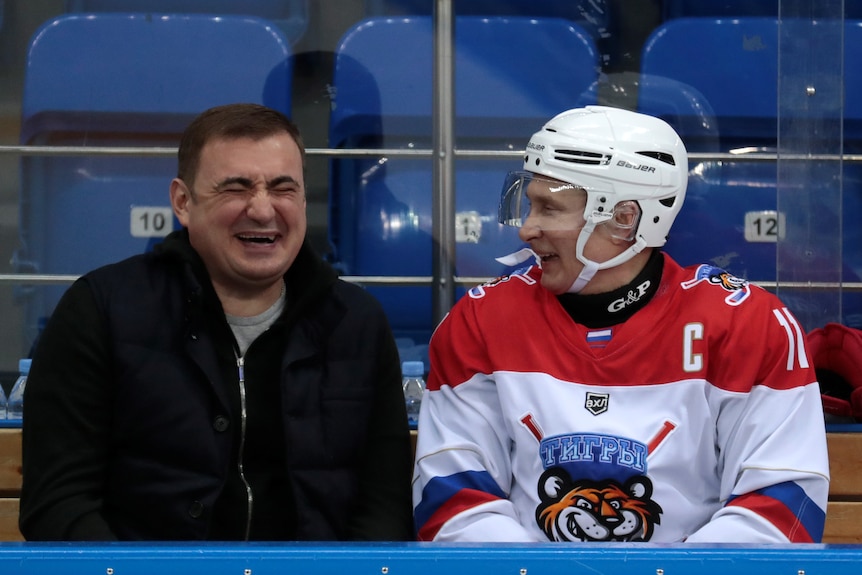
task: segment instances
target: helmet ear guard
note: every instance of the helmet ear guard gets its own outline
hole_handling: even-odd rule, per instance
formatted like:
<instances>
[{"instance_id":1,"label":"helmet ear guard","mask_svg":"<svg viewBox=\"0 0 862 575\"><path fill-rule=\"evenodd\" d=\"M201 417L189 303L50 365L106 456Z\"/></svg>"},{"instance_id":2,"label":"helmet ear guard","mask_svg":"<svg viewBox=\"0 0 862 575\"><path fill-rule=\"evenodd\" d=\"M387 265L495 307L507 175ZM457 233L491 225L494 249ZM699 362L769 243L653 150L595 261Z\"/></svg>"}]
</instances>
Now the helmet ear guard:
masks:
<instances>
[{"instance_id":1,"label":"helmet ear guard","mask_svg":"<svg viewBox=\"0 0 862 575\"><path fill-rule=\"evenodd\" d=\"M617 204L613 209L612 213L612 217L605 225L609 227L611 236L617 239L625 241L634 241L642 212L636 202L627 200Z\"/></svg>"}]
</instances>

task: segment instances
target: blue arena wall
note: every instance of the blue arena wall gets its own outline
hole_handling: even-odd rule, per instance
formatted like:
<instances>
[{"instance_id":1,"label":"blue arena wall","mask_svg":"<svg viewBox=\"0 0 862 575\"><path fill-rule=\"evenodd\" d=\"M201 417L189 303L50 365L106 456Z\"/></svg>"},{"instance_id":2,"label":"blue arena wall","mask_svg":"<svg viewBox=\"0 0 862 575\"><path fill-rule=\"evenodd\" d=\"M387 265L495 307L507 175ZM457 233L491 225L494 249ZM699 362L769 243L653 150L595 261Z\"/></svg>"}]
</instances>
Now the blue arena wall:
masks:
<instances>
[{"instance_id":1,"label":"blue arena wall","mask_svg":"<svg viewBox=\"0 0 862 575\"><path fill-rule=\"evenodd\" d=\"M618 544L497 544L453 545L428 543L356 544L351 545L262 543L232 544L76 544L2 543L0 547L0 574L67 574L146 575L159 573L255 575L280 574L326 575L330 574L431 575L642 575L859 575L862 571L862 545L776 545L766 546Z\"/></svg>"}]
</instances>

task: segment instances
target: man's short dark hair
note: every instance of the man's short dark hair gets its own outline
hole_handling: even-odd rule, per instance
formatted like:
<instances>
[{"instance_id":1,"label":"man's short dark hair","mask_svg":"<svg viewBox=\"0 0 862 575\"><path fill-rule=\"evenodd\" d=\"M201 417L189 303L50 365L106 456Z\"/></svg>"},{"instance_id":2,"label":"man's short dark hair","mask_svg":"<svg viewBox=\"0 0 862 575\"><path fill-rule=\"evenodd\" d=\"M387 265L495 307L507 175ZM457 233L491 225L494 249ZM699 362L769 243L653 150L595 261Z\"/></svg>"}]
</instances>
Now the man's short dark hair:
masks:
<instances>
[{"instance_id":1,"label":"man's short dark hair","mask_svg":"<svg viewBox=\"0 0 862 575\"><path fill-rule=\"evenodd\" d=\"M180 141L178 156L178 170L177 177L181 179L191 188L198 168L201 152L205 145L215 139L228 139L251 138L256 140L286 132L293 138L300 151L303 169L305 169L305 149L298 126L282 113L262 105L247 103L236 103L211 108L198 115L185 130Z\"/></svg>"}]
</instances>

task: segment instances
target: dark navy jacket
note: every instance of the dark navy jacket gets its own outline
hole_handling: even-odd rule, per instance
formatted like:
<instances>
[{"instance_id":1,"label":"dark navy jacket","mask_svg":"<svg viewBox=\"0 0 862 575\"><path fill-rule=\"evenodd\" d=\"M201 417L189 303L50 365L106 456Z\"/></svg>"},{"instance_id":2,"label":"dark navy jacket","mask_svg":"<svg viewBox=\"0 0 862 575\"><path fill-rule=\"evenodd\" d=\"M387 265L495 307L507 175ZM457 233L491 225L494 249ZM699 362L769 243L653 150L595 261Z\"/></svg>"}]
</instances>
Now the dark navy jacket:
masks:
<instances>
[{"instance_id":1,"label":"dark navy jacket","mask_svg":"<svg viewBox=\"0 0 862 575\"><path fill-rule=\"evenodd\" d=\"M234 339L202 262L189 245L186 232L175 232L154 252L95 270L70 287L47 324L35 352L25 397L20 528L28 540L172 540L243 539L248 518L247 492L237 470L239 454L254 495L249 539L341 540L402 540L412 538L410 491L411 456L396 347L380 304L360 288L337 279L332 270L305 245L285 278L288 302L280 319L251 345L243 359L247 416L243 425Z\"/></svg>"}]
</instances>

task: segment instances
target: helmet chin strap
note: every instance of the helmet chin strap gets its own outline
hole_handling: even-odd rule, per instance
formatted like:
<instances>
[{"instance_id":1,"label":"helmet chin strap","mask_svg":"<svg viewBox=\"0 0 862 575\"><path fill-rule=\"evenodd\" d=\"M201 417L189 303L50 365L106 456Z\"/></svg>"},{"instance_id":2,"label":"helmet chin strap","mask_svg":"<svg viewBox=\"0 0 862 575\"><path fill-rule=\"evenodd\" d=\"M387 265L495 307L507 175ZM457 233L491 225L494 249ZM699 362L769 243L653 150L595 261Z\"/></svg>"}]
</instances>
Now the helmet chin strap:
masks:
<instances>
[{"instance_id":1,"label":"helmet chin strap","mask_svg":"<svg viewBox=\"0 0 862 575\"><path fill-rule=\"evenodd\" d=\"M623 252L607 261L599 263L586 258L583 253L586 244L596 225L595 221L589 221L582 229L578 237L577 250L577 259L585 265L578 277L566 293L579 293L594 276L597 271L617 266L629 260L646 247L646 242L642 237L638 236L637 240ZM504 256L494 258L498 262L507 266L515 266L533 258L536 264L541 268L541 260L531 248L525 247L515 252Z\"/></svg>"},{"instance_id":2,"label":"helmet chin strap","mask_svg":"<svg viewBox=\"0 0 862 575\"><path fill-rule=\"evenodd\" d=\"M624 251L612 258L604 262L597 262L587 259L584 255L584 248L596 225L595 221L588 221L579 234L577 245L577 258L584 266L581 272L572 285L567 291L567 293L578 293L583 290L589 281L592 280L597 271L615 267L629 260L642 251L646 246L646 241L642 236L638 236L635 242Z\"/></svg>"},{"instance_id":3,"label":"helmet chin strap","mask_svg":"<svg viewBox=\"0 0 862 575\"><path fill-rule=\"evenodd\" d=\"M579 293L593 277L599 269L599 264L590 260L580 259L585 264L581 272L573 284L567 291L567 293Z\"/></svg>"}]
</instances>

